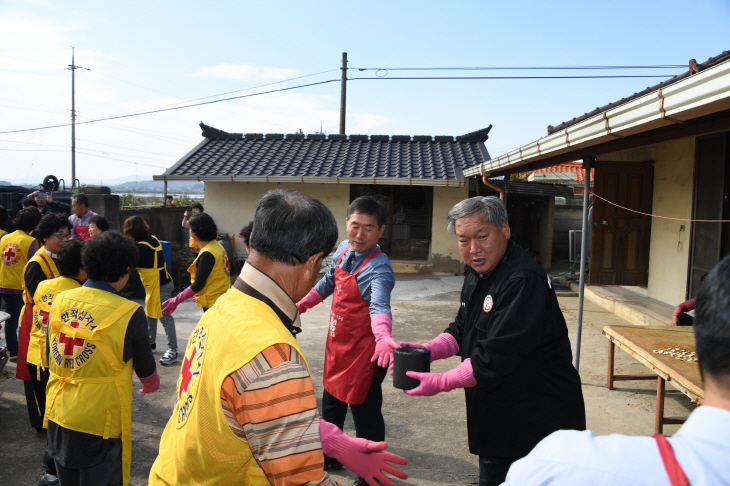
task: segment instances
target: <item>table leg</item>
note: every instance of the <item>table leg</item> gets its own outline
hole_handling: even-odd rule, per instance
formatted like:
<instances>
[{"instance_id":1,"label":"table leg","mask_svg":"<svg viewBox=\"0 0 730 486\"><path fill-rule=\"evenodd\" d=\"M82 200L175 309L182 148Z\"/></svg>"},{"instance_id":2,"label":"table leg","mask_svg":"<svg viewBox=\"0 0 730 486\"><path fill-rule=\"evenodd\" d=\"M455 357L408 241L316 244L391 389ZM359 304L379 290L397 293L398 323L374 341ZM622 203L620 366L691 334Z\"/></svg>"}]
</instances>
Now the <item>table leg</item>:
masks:
<instances>
[{"instance_id":1,"label":"table leg","mask_svg":"<svg viewBox=\"0 0 730 486\"><path fill-rule=\"evenodd\" d=\"M611 340L609 340L608 355L608 363L607 386L608 391L613 389L614 375L614 363L615 343Z\"/></svg>"},{"instance_id":2,"label":"table leg","mask_svg":"<svg viewBox=\"0 0 730 486\"><path fill-rule=\"evenodd\" d=\"M655 429L655 434L663 434L664 414L665 385L665 380L659 375L657 378L657 391L656 406Z\"/></svg>"}]
</instances>

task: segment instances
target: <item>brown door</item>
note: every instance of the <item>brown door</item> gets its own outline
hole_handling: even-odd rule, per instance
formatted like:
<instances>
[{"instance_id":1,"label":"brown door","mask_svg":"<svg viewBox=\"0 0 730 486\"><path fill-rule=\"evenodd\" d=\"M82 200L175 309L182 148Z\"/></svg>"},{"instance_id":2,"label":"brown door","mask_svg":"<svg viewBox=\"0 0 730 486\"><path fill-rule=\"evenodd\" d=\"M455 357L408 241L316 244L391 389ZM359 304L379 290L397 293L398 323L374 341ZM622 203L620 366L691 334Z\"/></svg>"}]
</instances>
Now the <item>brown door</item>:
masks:
<instances>
[{"instance_id":1,"label":"brown door","mask_svg":"<svg viewBox=\"0 0 730 486\"><path fill-rule=\"evenodd\" d=\"M648 281L648 266L651 218L616 206L651 214L653 181L653 162L620 162L596 161L594 189L595 194L615 204L610 204L598 198L594 199L590 268L590 285L613 285L646 286Z\"/></svg>"},{"instance_id":2,"label":"brown door","mask_svg":"<svg viewBox=\"0 0 730 486\"><path fill-rule=\"evenodd\" d=\"M695 220L727 220L730 213L730 152L727 148L730 132L706 136L696 139L695 180L693 214ZM688 298L695 297L704 278L730 250L730 225L726 223L694 222L692 226L692 243L688 292Z\"/></svg>"}]
</instances>

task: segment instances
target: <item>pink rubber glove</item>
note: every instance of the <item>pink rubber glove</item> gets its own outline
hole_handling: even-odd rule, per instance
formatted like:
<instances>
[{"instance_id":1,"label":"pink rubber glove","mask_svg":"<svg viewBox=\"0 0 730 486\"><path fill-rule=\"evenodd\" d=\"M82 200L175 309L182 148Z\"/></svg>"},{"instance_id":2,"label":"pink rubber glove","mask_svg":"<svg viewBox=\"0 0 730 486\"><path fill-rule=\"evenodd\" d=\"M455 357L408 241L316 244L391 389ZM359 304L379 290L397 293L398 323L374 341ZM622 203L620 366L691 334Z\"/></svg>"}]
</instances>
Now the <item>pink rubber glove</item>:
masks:
<instances>
[{"instance_id":1,"label":"pink rubber glove","mask_svg":"<svg viewBox=\"0 0 730 486\"><path fill-rule=\"evenodd\" d=\"M459 351L459 346L455 338L450 333L441 333L431 341L423 344L415 343L401 342L400 347L408 347L428 349L430 352L430 358L431 362L441 359L445 359L455 355Z\"/></svg>"},{"instance_id":2,"label":"pink rubber glove","mask_svg":"<svg viewBox=\"0 0 730 486\"><path fill-rule=\"evenodd\" d=\"M385 475L383 471L401 479L408 479L408 474L387 462L404 465L409 462L403 457L384 451L387 447L387 442L375 442L359 438L354 438L346 434L336 426L320 418L319 428L323 454L336 459L351 471L363 478L372 486L378 486L378 480L382 485L395 486L392 480Z\"/></svg>"},{"instance_id":3,"label":"pink rubber glove","mask_svg":"<svg viewBox=\"0 0 730 486\"><path fill-rule=\"evenodd\" d=\"M672 320L672 325L676 326L679 325L679 316L684 313L695 309L696 297L690 300L678 305L675 309L673 313Z\"/></svg>"},{"instance_id":4,"label":"pink rubber glove","mask_svg":"<svg viewBox=\"0 0 730 486\"><path fill-rule=\"evenodd\" d=\"M296 304L296 306L300 314L305 313L309 309L319 304L324 300L321 296L316 289L312 288L309 293Z\"/></svg>"},{"instance_id":5,"label":"pink rubber glove","mask_svg":"<svg viewBox=\"0 0 730 486\"><path fill-rule=\"evenodd\" d=\"M397 343L392 337L392 316L386 313L381 313L371 317L371 328L376 340L376 347L371 362L377 361L377 365L384 368L389 366L392 370L393 364L393 351L399 347Z\"/></svg>"},{"instance_id":6,"label":"pink rubber glove","mask_svg":"<svg viewBox=\"0 0 730 486\"><path fill-rule=\"evenodd\" d=\"M154 392L158 390L160 385L160 379L156 369L155 369L154 373L149 376L145 378L139 377L140 381L143 384L142 389L139 390L140 393L150 393Z\"/></svg>"},{"instance_id":7,"label":"pink rubber glove","mask_svg":"<svg viewBox=\"0 0 730 486\"><path fill-rule=\"evenodd\" d=\"M440 392L446 392L458 388L474 387L477 383L473 371L470 359L467 359L454 369L441 373L426 373L409 371L405 374L411 378L417 379L421 381L419 386L410 390L405 390L405 393L414 396L432 396Z\"/></svg>"},{"instance_id":8,"label":"pink rubber glove","mask_svg":"<svg viewBox=\"0 0 730 486\"><path fill-rule=\"evenodd\" d=\"M196 294L190 286L177 295L176 297L169 299L162 303L162 310L163 314L170 314L174 312L178 305Z\"/></svg>"}]
</instances>

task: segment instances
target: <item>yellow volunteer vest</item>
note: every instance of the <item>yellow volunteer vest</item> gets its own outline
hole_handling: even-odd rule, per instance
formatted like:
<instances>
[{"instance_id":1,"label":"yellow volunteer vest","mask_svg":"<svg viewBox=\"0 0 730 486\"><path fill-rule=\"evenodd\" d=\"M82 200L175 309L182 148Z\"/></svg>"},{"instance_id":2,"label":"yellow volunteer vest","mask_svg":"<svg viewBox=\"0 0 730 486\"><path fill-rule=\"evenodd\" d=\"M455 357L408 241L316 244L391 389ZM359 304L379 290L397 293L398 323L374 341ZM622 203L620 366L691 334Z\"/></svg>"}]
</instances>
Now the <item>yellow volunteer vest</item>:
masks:
<instances>
[{"instance_id":1,"label":"yellow volunteer vest","mask_svg":"<svg viewBox=\"0 0 730 486\"><path fill-rule=\"evenodd\" d=\"M25 274L28 265L32 262L37 262L40 266L46 276L47 279L56 279L60 274L54 261L53 258L48 255L42 246L27 263L24 268L22 274L23 296L25 305L33 304L32 296L27 288L25 280Z\"/></svg>"},{"instance_id":2,"label":"yellow volunteer vest","mask_svg":"<svg viewBox=\"0 0 730 486\"><path fill-rule=\"evenodd\" d=\"M32 307L34 302L25 281L25 274L28 265L32 262L37 262L43 271L48 280L59 278L59 272L55 263L52 258L46 253L44 248L42 246L28 262L23 270L22 276L23 294L24 305L22 306L19 322L19 328L22 329L24 324L23 319L25 315L27 305ZM37 374L39 381L40 379L40 368L37 368ZM31 342L29 340L29 346L28 351L30 351ZM32 314L35 315L35 310L33 307ZM31 324L31 334L33 330L32 323L28 323Z\"/></svg>"},{"instance_id":3,"label":"yellow volunteer vest","mask_svg":"<svg viewBox=\"0 0 730 486\"><path fill-rule=\"evenodd\" d=\"M2 265L0 265L0 288L23 290L24 287L23 282L23 273L25 266L30 258L29 251L31 244L37 240L23 231L17 230L0 239L0 257L2 261Z\"/></svg>"},{"instance_id":4,"label":"yellow volunteer vest","mask_svg":"<svg viewBox=\"0 0 730 486\"><path fill-rule=\"evenodd\" d=\"M44 281L39 284L33 298L34 304L33 320L27 354L27 362L37 366L39 376L41 368L49 368L45 354L45 348L48 325L51 307L54 297L63 291L73 289L81 286L79 282L69 277L60 277L58 278Z\"/></svg>"},{"instance_id":5,"label":"yellow volunteer vest","mask_svg":"<svg viewBox=\"0 0 730 486\"><path fill-rule=\"evenodd\" d=\"M191 276L191 281L195 281L195 276L197 272L197 261L203 253L208 252L212 254L215 258L215 263L213 269L207 279L206 284L200 292L195 294L197 305L201 308L211 308L218 298L222 295L231 287L229 263L226 252L222 245L215 240L208 243L205 247L201 249L193 264L187 269Z\"/></svg>"},{"instance_id":6,"label":"yellow volunteer vest","mask_svg":"<svg viewBox=\"0 0 730 486\"><path fill-rule=\"evenodd\" d=\"M8 234L7 232L1 229L0 230L0 239L7 234Z\"/></svg>"},{"instance_id":7,"label":"yellow volunteer vest","mask_svg":"<svg viewBox=\"0 0 730 486\"><path fill-rule=\"evenodd\" d=\"M161 242L154 236L150 236L157 242L156 246L152 246L149 242L141 241L137 242L138 245L144 245L149 247L155 251L155 268L144 268L136 267L145 289L145 313L148 317L155 318L161 318L163 316L160 298L160 282L159 271L164 269L169 279L172 280L165 263ZM162 266L158 267L160 261L162 261Z\"/></svg>"},{"instance_id":8,"label":"yellow volunteer vest","mask_svg":"<svg viewBox=\"0 0 730 486\"><path fill-rule=\"evenodd\" d=\"M127 486L129 482L131 458L132 359L125 364L123 360L124 339L129 320L140 305L105 290L80 287L60 293L52 306L48 331L50 350L48 358L50 376L47 388L47 404L43 427L47 428L48 419L66 428L107 438L122 438L123 485Z\"/></svg>"},{"instance_id":9,"label":"yellow volunteer vest","mask_svg":"<svg viewBox=\"0 0 730 486\"><path fill-rule=\"evenodd\" d=\"M278 343L287 343L304 356L295 339L270 307L236 289L231 289L218 300L214 308L205 313L189 339L177 385L177 402L161 438L159 453L151 469L148 484L152 486L173 485L179 486L206 485L220 486L235 485L263 486L271 484L252 454L248 442L237 437L229 428L221 405L220 392L224 379L247 363L266 348Z\"/></svg>"}]
</instances>

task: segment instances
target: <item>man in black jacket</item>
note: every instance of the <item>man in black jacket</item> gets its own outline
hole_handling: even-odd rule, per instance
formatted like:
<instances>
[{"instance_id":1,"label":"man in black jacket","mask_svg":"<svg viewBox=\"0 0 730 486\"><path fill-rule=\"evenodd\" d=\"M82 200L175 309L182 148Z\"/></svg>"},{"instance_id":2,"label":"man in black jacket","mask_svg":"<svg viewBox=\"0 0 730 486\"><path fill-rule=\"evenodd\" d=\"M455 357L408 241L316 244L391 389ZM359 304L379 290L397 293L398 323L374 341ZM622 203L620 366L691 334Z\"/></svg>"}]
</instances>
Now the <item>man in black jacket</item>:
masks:
<instances>
[{"instance_id":1,"label":"man in black jacket","mask_svg":"<svg viewBox=\"0 0 730 486\"><path fill-rule=\"evenodd\" d=\"M476 197L457 203L448 214L447 231L456 234L460 253L467 267L461 298L461 305L454 322L441 334L427 344L401 343L402 346L425 347L431 351L431 361L459 354L463 361L457 368L440 374L408 372L408 376L421 380L421 384L407 394L428 396L458 388L465 388L470 453L480 455L480 486L501 485L512 462L526 455L542 438L559 429L585 430L585 413L580 377L572 364L572 355L566 324L548 276L536 262L518 245L509 239L511 234L506 211L501 201L494 197Z\"/></svg>"}]
</instances>

